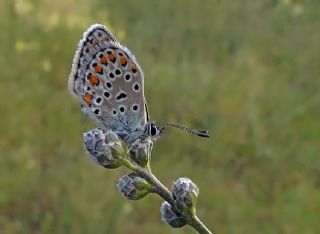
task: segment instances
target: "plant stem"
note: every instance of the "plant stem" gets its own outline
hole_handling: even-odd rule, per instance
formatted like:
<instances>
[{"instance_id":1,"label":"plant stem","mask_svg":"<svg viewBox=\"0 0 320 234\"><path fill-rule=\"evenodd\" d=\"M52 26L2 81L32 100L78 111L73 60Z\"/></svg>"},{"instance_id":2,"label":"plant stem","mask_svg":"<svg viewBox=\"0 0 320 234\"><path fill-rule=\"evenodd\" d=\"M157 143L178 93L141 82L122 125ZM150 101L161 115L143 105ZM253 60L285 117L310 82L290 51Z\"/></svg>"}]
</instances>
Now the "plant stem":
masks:
<instances>
[{"instance_id":1,"label":"plant stem","mask_svg":"<svg viewBox=\"0 0 320 234\"><path fill-rule=\"evenodd\" d=\"M203 224L199 218L195 215L195 217L194 215L189 223L190 227L191 226L199 232L197 233L204 234L212 234L212 232Z\"/></svg>"},{"instance_id":2,"label":"plant stem","mask_svg":"<svg viewBox=\"0 0 320 234\"><path fill-rule=\"evenodd\" d=\"M135 162L131 160L124 157L125 158L121 158L122 164L128 168L134 171L149 182L149 183L155 187L154 192L156 193L165 200L170 203L171 206L174 207L174 202L170 192L152 173L149 169L145 168L142 167Z\"/></svg>"},{"instance_id":3,"label":"plant stem","mask_svg":"<svg viewBox=\"0 0 320 234\"><path fill-rule=\"evenodd\" d=\"M163 185L151 171L150 169L142 167L135 162L131 160L124 157L123 159L122 157L123 165L134 171L139 175L145 179L152 185L155 187L154 192L156 193L171 205L172 209L176 212L175 213L182 215L175 209L175 206L173 198L168 188ZM191 226L201 234L212 234L212 233L201 221L196 215L191 215L187 217L186 216L187 223Z\"/></svg>"}]
</instances>

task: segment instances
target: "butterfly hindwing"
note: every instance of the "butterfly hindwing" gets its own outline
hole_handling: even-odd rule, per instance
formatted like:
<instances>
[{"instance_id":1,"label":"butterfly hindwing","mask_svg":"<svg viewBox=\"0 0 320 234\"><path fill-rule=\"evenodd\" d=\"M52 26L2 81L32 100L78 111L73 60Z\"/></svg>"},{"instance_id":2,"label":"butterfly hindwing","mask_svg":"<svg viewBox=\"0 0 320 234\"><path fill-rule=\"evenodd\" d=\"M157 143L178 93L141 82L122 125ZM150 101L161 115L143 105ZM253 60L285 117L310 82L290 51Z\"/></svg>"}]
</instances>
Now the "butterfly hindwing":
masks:
<instances>
[{"instance_id":1,"label":"butterfly hindwing","mask_svg":"<svg viewBox=\"0 0 320 234\"><path fill-rule=\"evenodd\" d=\"M83 109L89 116L101 126L118 132L129 132L139 127L144 126L147 120L147 111L145 107L143 80L143 73L133 54L126 48L122 46L104 26L100 25L93 25L84 33L84 37L79 43L79 47L74 59L71 73L69 79L69 89L80 101Z\"/></svg>"}]
</instances>

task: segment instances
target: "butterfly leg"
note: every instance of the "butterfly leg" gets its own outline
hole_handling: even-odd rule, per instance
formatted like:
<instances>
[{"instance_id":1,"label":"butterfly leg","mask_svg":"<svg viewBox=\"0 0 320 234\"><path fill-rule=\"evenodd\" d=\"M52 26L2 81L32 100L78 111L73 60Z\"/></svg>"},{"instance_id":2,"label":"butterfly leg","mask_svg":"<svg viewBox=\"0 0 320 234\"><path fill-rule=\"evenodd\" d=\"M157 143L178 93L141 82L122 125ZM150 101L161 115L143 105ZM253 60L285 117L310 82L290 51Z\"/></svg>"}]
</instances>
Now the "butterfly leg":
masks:
<instances>
[{"instance_id":1,"label":"butterfly leg","mask_svg":"<svg viewBox=\"0 0 320 234\"><path fill-rule=\"evenodd\" d=\"M153 147L153 143L154 142L150 141L148 143L147 153L148 157L148 161L151 162L151 154Z\"/></svg>"},{"instance_id":2,"label":"butterfly leg","mask_svg":"<svg viewBox=\"0 0 320 234\"><path fill-rule=\"evenodd\" d=\"M132 143L130 147L128 149L125 155L126 157L134 147L138 146L141 140L139 139L138 139L133 143Z\"/></svg>"}]
</instances>

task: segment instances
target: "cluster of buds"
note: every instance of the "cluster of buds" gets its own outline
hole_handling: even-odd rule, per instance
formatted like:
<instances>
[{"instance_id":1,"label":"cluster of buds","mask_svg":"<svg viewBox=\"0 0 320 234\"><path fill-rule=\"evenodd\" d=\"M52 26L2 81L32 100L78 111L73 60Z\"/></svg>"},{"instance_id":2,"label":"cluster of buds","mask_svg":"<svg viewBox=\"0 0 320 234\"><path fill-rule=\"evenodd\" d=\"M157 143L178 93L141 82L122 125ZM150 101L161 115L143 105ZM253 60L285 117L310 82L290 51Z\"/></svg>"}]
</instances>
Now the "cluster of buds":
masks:
<instances>
[{"instance_id":1,"label":"cluster of buds","mask_svg":"<svg viewBox=\"0 0 320 234\"><path fill-rule=\"evenodd\" d=\"M145 167L149 165L149 155L151 151L152 145L146 143L142 143L133 145L129 151L126 148L123 143L119 138L113 131L109 130L103 130L97 128L83 134L85 147L90 156L95 162L104 167L110 169L118 168L120 166L124 163L123 159L127 157L131 159L141 166L141 167ZM124 176L119 179L117 185L118 189L123 195L125 197L131 200L136 200L140 199L144 197L149 193L153 191L153 186L150 185L146 180L135 173L131 173ZM130 163L128 160L125 162Z\"/></svg>"},{"instance_id":2,"label":"cluster of buds","mask_svg":"<svg viewBox=\"0 0 320 234\"><path fill-rule=\"evenodd\" d=\"M196 184L195 184L188 178L180 178L174 182L172 189L172 196L174 201L173 208L168 202L164 202L161 207L162 220L168 224L172 227L177 228L184 226L187 222L186 217L194 216L196 213L196 208L197 198L199 194L199 190Z\"/></svg>"},{"instance_id":3,"label":"cluster of buds","mask_svg":"<svg viewBox=\"0 0 320 234\"><path fill-rule=\"evenodd\" d=\"M152 142L139 142L128 147L123 143L116 133L110 130L103 130L97 128L83 134L85 147L91 157L95 162L104 167L109 169L113 169L123 165L134 171L120 178L117 183L117 188L124 197L131 200L138 200L143 198L150 193L159 193L159 187L163 186L154 176L151 172L150 167L150 158L152 147ZM162 205L160 209L163 221L174 228L179 228L191 223L190 222L196 215L196 205L199 192L197 185L187 178L180 178L173 183L172 192L165 191L171 199L167 199Z\"/></svg>"}]
</instances>

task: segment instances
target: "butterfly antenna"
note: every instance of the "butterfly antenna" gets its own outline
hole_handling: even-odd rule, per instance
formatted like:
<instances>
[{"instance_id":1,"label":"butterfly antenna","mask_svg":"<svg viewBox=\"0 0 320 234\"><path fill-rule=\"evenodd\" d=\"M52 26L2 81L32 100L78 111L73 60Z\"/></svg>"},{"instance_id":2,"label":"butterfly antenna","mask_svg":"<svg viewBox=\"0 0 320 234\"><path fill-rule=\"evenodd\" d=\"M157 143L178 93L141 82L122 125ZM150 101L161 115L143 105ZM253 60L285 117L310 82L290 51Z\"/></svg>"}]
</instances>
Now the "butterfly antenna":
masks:
<instances>
[{"instance_id":1,"label":"butterfly antenna","mask_svg":"<svg viewBox=\"0 0 320 234\"><path fill-rule=\"evenodd\" d=\"M208 133L208 131L201 130L197 130L187 127L174 123L171 123L169 122L165 124L167 126L176 128L186 132L188 132L195 135L202 137L208 137L206 138L210 137Z\"/></svg>"}]
</instances>

